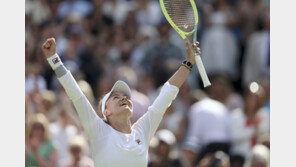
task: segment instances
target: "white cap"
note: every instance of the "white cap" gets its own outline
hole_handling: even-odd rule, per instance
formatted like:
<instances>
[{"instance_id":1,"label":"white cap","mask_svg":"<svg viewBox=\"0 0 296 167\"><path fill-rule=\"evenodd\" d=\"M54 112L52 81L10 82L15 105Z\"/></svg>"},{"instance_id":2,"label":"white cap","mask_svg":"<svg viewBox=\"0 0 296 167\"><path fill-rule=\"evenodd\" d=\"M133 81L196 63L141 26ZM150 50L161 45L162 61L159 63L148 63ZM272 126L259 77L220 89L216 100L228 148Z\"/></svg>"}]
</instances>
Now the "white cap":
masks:
<instances>
[{"instance_id":1,"label":"white cap","mask_svg":"<svg viewBox=\"0 0 296 167\"><path fill-rule=\"evenodd\" d=\"M156 133L156 137L161 141L165 142L166 144L171 145L175 144L176 140L175 135L170 131L166 129L162 129L160 130Z\"/></svg>"},{"instance_id":2,"label":"white cap","mask_svg":"<svg viewBox=\"0 0 296 167\"><path fill-rule=\"evenodd\" d=\"M113 86L110 92L105 95L102 100L102 102L101 111L103 116L107 121L107 117L104 115L104 111L106 107L106 102L113 91L122 92L126 94L130 99L131 95L131 91L129 87L124 81L118 80Z\"/></svg>"}]
</instances>

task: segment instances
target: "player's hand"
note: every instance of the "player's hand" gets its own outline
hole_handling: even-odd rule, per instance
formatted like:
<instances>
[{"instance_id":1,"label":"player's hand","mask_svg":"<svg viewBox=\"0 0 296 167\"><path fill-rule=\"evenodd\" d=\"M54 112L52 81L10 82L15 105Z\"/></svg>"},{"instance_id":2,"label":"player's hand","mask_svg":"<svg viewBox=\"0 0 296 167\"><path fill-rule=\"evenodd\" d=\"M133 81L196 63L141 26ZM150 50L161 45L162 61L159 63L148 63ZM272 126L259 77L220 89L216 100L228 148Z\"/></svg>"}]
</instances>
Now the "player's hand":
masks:
<instances>
[{"instance_id":1,"label":"player's hand","mask_svg":"<svg viewBox=\"0 0 296 167\"><path fill-rule=\"evenodd\" d=\"M195 56L193 51L191 47L190 48L190 44L186 41L187 53L187 61L189 61L193 66L196 62L195 61ZM199 42L195 42L197 43L192 45L192 47L198 52L195 54L200 55L200 48L196 46L200 45L199 44Z\"/></svg>"},{"instance_id":2,"label":"player's hand","mask_svg":"<svg viewBox=\"0 0 296 167\"><path fill-rule=\"evenodd\" d=\"M56 52L56 45L55 38L50 38L46 40L46 41L42 46L42 50L46 57L47 58L48 58L55 54Z\"/></svg>"}]
</instances>

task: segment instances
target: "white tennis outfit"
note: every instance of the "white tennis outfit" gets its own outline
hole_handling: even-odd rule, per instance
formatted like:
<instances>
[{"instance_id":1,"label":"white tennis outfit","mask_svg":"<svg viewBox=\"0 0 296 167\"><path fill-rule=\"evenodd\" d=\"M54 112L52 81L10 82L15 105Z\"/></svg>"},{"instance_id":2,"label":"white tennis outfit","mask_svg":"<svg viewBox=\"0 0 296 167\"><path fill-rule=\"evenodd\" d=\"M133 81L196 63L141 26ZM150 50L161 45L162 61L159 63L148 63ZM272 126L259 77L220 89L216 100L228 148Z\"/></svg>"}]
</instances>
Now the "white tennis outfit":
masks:
<instances>
[{"instance_id":1,"label":"white tennis outfit","mask_svg":"<svg viewBox=\"0 0 296 167\"><path fill-rule=\"evenodd\" d=\"M171 85L167 82L163 86L159 95L154 102L148 109L148 112L145 114L133 125L131 134L125 134L117 131L107 124L98 116L85 96L80 89L70 72L67 70L66 74L58 78L59 81L65 89L65 90L72 101L77 111L84 129L89 138L91 149L93 159L96 167L147 167L148 161L148 152L150 139L152 138L160 123L164 113L178 93L179 89L175 86Z\"/></svg>"}]
</instances>

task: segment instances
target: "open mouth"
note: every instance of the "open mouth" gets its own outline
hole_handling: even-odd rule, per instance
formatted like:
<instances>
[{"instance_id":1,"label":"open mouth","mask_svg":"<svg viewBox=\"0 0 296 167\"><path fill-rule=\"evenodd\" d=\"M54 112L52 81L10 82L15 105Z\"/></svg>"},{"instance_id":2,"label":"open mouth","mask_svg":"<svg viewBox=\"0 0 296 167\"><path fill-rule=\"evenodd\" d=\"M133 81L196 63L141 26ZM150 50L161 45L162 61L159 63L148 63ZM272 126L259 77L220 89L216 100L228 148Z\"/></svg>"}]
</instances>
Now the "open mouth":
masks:
<instances>
[{"instance_id":1,"label":"open mouth","mask_svg":"<svg viewBox=\"0 0 296 167\"><path fill-rule=\"evenodd\" d=\"M125 103L121 103L120 106L127 106L129 104Z\"/></svg>"}]
</instances>

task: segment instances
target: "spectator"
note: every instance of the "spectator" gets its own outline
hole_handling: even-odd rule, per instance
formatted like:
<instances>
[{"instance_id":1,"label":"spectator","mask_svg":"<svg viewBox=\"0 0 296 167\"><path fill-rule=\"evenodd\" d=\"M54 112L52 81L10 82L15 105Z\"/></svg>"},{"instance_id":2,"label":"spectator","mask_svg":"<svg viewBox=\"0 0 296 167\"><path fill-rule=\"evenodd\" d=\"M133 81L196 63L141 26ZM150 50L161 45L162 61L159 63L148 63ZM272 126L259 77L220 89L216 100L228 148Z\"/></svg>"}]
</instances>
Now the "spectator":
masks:
<instances>
[{"instance_id":1,"label":"spectator","mask_svg":"<svg viewBox=\"0 0 296 167\"><path fill-rule=\"evenodd\" d=\"M243 86L247 86L247 84L253 81L258 82L263 78L269 78L270 76L270 25L269 6L265 8L267 9L260 9L264 11L262 15L261 20L262 24L264 25L263 30L252 33L248 38L244 55L243 66Z\"/></svg>"},{"instance_id":2,"label":"spectator","mask_svg":"<svg viewBox=\"0 0 296 167\"><path fill-rule=\"evenodd\" d=\"M150 162L148 163L148 167L180 167L181 165L180 161L177 157L173 157L173 148L176 143L176 139L173 133L170 131L166 129L162 129L158 131L157 131L155 136L156 136L150 143L151 148L152 146L153 151L149 154L150 156Z\"/></svg>"},{"instance_id":3,"label":"spectator","mask_svg":"<svg viewBox=\"0 0 296 167\"><path fill-rule=\"evenodd\" d=\"M122 24L125 20L127 16L129 11L133 10L136 6L135 2L134 1L116 0L108 0L110 1L105 1L105 3L103 5L101 11L102 9L103 14L107 16L113 18L111 19L115 21L115 24Z\"/></svg>"},{"instance_id":4,"label":"spectator","mask_svg":"<svg viewBox=\"0 0 296 167\"><path fill-rule=\"evenodd\" d=\"M205 156L201 161L199 165L196 166L199 167L230 167L229 156L223 152L222 151L218 151L214 153L210 153Z\"/></svg>"},{"instance_id":5,"label":"spectator","mask_svg":"<svg viewBox=\"0 0 296 167\"><path fill-rule=\"evenodd\" d=\"M30 64L28 68L29 68L25 77L25 93L26 95L30 95L32 92L37 91L41 91L46 89L47 87L46 81L45 80L43 76L39 74L41 73L40 64L34 63L32 64Z\"/></svg>"},{"instance_id":6,"label":"spectator","mask_svg":"<svg viewBox=\"0 0 296 167\"><path fill-rule=\"evenodd\" d=\"M265 121L257 113L260 107L261 107L260 103L260 99L264 99L264 92L263 88L256 83L252 83L247 90L245 96L245 104L244 108L239 108L232 111L231 116L231 134L232 142L231 153L234 155L239 155L245 158L250 151L253 146L255 145L258 138L261 134L266 132L266 126L262 125Z\"/></svg>"},{"instance_id":7,"label":"spectator","mask_svg":"<svg viewBox=\"0 0 296 167\"><path fill-rule=\"evenodd\" d=\"M51 13L50 9L46 0L26 0L26 14L32 15L31 16L33 26L34 25L40 26L40 25L44 24L44 23L49 21L51 17Z\"/></svg>"},{"instance_id":8,"label":"spectator","mask_svg":"<svg viewBox=\"0 0 296 167\"><path fill-rule=\"evenodd\" d=\"M70 138L69 143L69 153L70 155L61 162L61 166L66 167L94 167L94 163L92 159L91 159L85 154L87 147L87 143L83 136L79 135L77 135Z\"/></svg>"},{"instance_id":9,"label":"spectator","mask_svg":"<svg viewBox=\"0 0 296 167\"><path fill-rule=\"evenodd\" d=\"M38 106L38 112L40 112L44 114L48 120L49 122L53 122L58 118L59 112L60 107L57 102L56 95L53 91L49 90L44 90L40 92L41 96L42 102L40 106L39 108Z\"/></svg>"},{"instance_id":10,"label":"spectator","mask_svg":"<svg viewBox=\"0 0 296 167\"><path fill-rule=\"evenodd\" d=\"M221 102L222 103L231 111L232 110L243 107L243 100L240 94L236 93L233 88L231 82L228 78L227 76L216 73L217 74L210 75L209 78L211 82L211 86L208 88L209 96L214 99Z\"/></svg>"},{"instance_id":11,"label":"spectator","mask_svg":"<svg viewBox=\"0 0 296 167\"><path fill-rule=\"evenodd\" d=\"M188 130L187 135L185 139L183 148L184 160L187 166L191 166L199 163L202 158L208 153L213 153L220 150L226 153L229 153L230 143L230 117L228 109L221 103L215 100L208 98L204 98L191 106L188 116Z\"/></svg>"},{"instance_id":12,"label":"spectator","mask_svg":"<svg viewBox=\"0 0 296 167\"><path fill-rule=\"evenodd\" d=\"M155 41L153 45L149 48L147 49L145 57L141 63L145 69L146 71L151 72L153 76L157 76L155 77L156 85L157 87L161 85L172 73L179 65L179 64L175 62L180 62L185 57L181 50L178 46L173 45L171 41L169 41L169 33L170 25L167 23L162 22L164 23L159 24L157 28L160 36L158 41Z\"/></svg>"},{"instance_id":13,"label":"spectator","mask_svg":"<svg viewBox=\"0 0 296 167\"><path fill-rule=\"evenodd\" d=\"M136 0L137 4L137 10L136 8L137 13L136 14L136 18L138 25L151 25L156 26L160 23L161 19L161 10L158 2L157 1L145 0Z\"/></svg>"},{"instance_id":14,"label":"spectator","mask_svg":"<svg viewBox=\"0 0 296 167\"><path fill-rule=\"evenodd\" d=\"M43 114L39 113L38 114L32 115L29 119L29 127L28 138L26 144L26 166L50 166L55 167L53 166L57 165L57 160L58 156L55 148L52 142L49 137L48 130L48 122L46 118Z\"/></svg>"},{"instance_id":15,"label":"spectator","mask_svg":"<svg viewBox=\"0 0 296 167\"><path fill-rule=\"evenodd\" d=\"M89 15L92 11L93 10L93 6L91 5L89 1L83 0L66 0L62 2L61 2L58 7L58 16L59 20L62 20L69 16L73 15L77 15L79 17L85 17Z\"/></svg>"},{"instance_id":16,"label":"spectator","mask_svg":"<svg viewBox=\"0 0 296 167\"><path fill-rule=\"evenodd\" d=\"M51 123L49 126L49 130L52 142L53 142L57 149L58 157L58 162L60 163L62 159L63 159L68 156L67 153L68 153L69 145L68 140L72 137L77 134L77 128L74 126L70 124L70 119L67 112L64 110L63 109L60 113L59 117L56 122Z\"/></svg>"},{"instance_id":17,"label":"spectator","mask_svg":"<svg viewBox=\"0 0 296 167\"><path fill-rule=\"evenodd\" d=\"M145 53L148 48L151 47L151 46L153 42L157 37L158 33L156 28L152 26L140 26L136 36L136 45L132 53L131 54L131 63L132 67L143 70L140 63L142 62L145 57Z\"/></svg>"},{"instance_id":18,"label":"spectator","mask_svg":"<svg viewBox=\"0 0 296 167\"><path fill-rule=\"evenodd\" d=\"M252 149L251 153L248 158L244 167L269 167L270 156L270 152L268 148L262 145L257 145Z\"/></svg>"},{"instance_id":19,"label":"spectator","mask_svg":"<svg viewBox=\"0 0 296 167\"><path fill-rule=\"evenodd\" d=\"M236 17L237 19L237 23L240 31L241 37L241 41L243 44L244 45L247 40L248 37L254 32L260 28L259 19L260 21L260 14L262 11L262 6L264 6L264 3L260 0L242 0L238 2L237 10L236 14L237 13Z\"/></svg>"},{"instance_id":20,"label":"spectator","mask_svg":"<svg viewBox=\"0 0 296 167\"><path fill-rule=\"evenodd\" d=\"M193 102L193 99L190 93L191 88L188 83L188 82L185 81L182 88L180 89L179 94L179 95L174 102L167 110L164 116L163 115L163 120L160 125L160 129L162 128L170 130L175 135L177 142L176 146L180 147L183 140L185 136L187 129L186 128L187 122L187 118L186 116L189 109Z\"/></svg>"},{"instance_id":21,"label":"spectator","mask_svg":"<svg viewBox=\"0 0 296 167\"><path fill-rule=\"evenodd\" d=\"M223 3L218 3L221 1L217 1L217 7L216 11L210 15L210 19L211 25L208 29L206 29L202 37L201 42L201 50L203 51L202 56L203 62L206 69L209 74L218 72L226 74L232 81L236 81L238 78L238 47L236 39L227 26L228 19L227 12L220 9Z\"/></svg>"}]
</instances>

